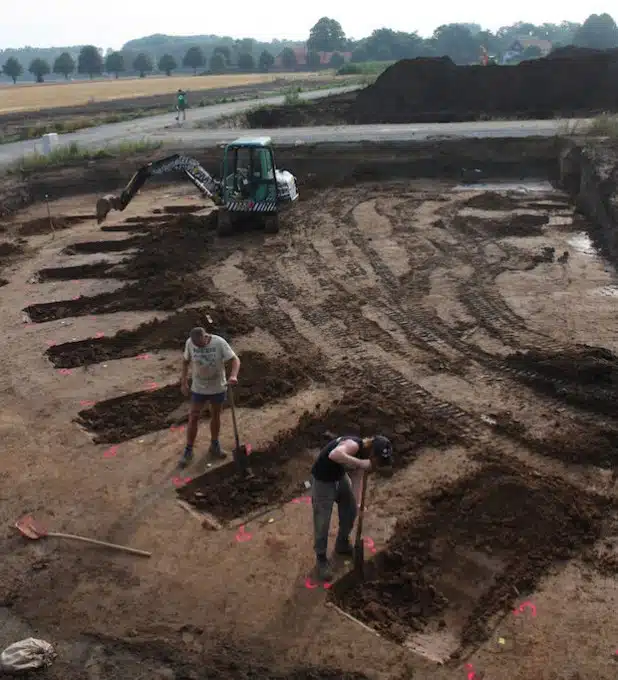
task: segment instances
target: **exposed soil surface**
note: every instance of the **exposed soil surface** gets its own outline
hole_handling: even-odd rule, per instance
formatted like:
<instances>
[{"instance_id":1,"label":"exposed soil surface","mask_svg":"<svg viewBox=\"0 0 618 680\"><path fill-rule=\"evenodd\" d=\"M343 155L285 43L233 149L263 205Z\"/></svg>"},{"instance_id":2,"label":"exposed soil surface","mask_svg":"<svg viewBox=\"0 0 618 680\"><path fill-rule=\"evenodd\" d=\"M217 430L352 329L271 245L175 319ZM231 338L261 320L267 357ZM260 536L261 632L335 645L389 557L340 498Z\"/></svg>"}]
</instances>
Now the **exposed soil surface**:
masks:
<instances>
[{"instance_id":1,"label":"exposed soil surface","mask_svg":"<svg viewBox=\"0 0 618 680\"><path fill-rule=\"evenodd\" d=\"M217 259L233 247L224 243L214 245L213 220L212 216L180 215L170 217L163 223L143 223L145 233L117 241L100 241L73 243L64 250L69 253L89 253L121 252L131 249L138 250L134 256L125 258L122 264L113 266L113 274L115 278L139 280L138 284L131 284L118 291L91 296L84 296L77 299L30 305L24 310L35 324L71 316L106 313L122 310L175 310L208 297L207 287L202 278L193 278L189 275L211 260ZM68 269L67 275L72 279L84 275L106 277L110 275L112 265L107 269L102 262ZM38 273L39 280L59 279L64 276L60 268L50 268Z\"/></svg>"},{"instance_id":2,"label":"exposed soil surface","mask_svg":"<svg viewBox=\"0 0 618 680\"><path fill-rule=\"evenodd\" d=\"M189 186L149 184L123 214L111 213L102 231L92 222L45 239L14 240L20 226L44 214L44 204L10 219L4 240L24 248L11 262L11 285L2 288L0 423L3 439L1 509L6 526L30 510L54 529L151 550L149 561L50 540L34 546L14 534L0 535L0 647L26 635L4 640L3 603L36 627L35 635L82 644L85 630L110 651L91 663L81 646L78 673L54 663L49 677L195 677L342 678L349 669L377 678L457 680L467 669L425 663L471 652L476 676L528 680L540 673L564 676L564 658L575 659L581 677L613 680L613 640L618 639L615 592L596 570L618 564L615 475L618 464L613 369L615 345L615 282L606 262L571 245L574 236L590 228L548 184L461 186L462 168L501 168L513 178L531 163L539 173L556 166L555 140L461 140L456 143L283 149L277 163L297 174L302 193L275 235L243 233L220 240ZM396 455L391 475L374 476L364 532L376 542L362 588L349 575L334 588L337 601L349 612L415 651L411 654L367 633L323 603L327 590L314 581L310 507L284 502L304 495L314 455L333 435L379 433L392 438ZM203 475L199 459L176 477L184 432L164 429L185 422L187 409L166 351L148 363L131 359L159 349L179 353L191 325L204 324L210 314L214 331L230 335L243 363L237 394L243 441L255 443L253 480L239 482L231 461ZM118 191L143 158L42 173L0 186L0 212L47 194ZM252 539L238 542L231 527L208 533L173 500L177 487L182 498L226 522L264 511L264 519L249 523ZM32 303L34 289L37 302L66 301L30 307L37 319L63 319L48 326L58 344L49 350L39 327L20 323L20 311ZM511 613L515 596L539 603L533 629L518 628ZM499 625L526 653L495 655L492 641L479 645ZM215 649L219 637L269 652L250 659ZM60 199L52 208L58 215L84 215L91 200ZM120 457L102 455L72 421L76 418L100 443L122 443ZM93 310L123 312L108 320L116 336L93 338L103 320L87 318ZM135 245L119 255L96 256L113 234ZM233 448L231 414L224 409L220 442L228 452ZM58 254L75 241L93 253L87 259ZM149 639L150 649L120 648L121 640ZM91 280L98 277L123 281L127 287L108 295L109 284ZM155 309L159 320L144 324L136 309ZM586 560L550 568L585 551ZM218 169L220 149L205 154ZM121 655L144 657L143 669ZM109 361L105 369L74 370ZM452 176L429 182L416 176ZM83 263L60 272L60 263ZM564 606L577 593L577 607Z\"/></svg>"},{"instance_id":3,"label":"exposed soil surface","mask_svg":"<svg viewBox=\"0 0 618 680\"><path fill-rule=\"evenodd\" d=\"M142 324L133 330L122 330L111 337L94 338L59 344L51 347L45 352L56 368L74 368L116 359L133 357L146 352L158 349L174 349L181 351L191 329L196 326L203 326L210 332L223 337L227 340L250 332L255 328L255 324L240 313L226 308L196 307L177 313L163 319L156 319L151 322Z\"/></svg>"},{"instance_id":4,"label":"exposed soil surface","mask_svg":"<svg viewBox=\"0 0 618 680\"><path fill-rule=\"evenodd\" d=\"M0 243L0 258L5 258L23 253L23 247L19 244L13 242L5 241Z\"/></svg>"},{"instance_id":5,"label":"exposed soil surface","mask_svg":"<svg viewBox=\"0 0 618 680\"><path fill-rule=\"evenodd\" d=\"M97 219L94 213L89 215L53 215L50 223L50 217L37 218L22 223L19 229L20 236L30 236L64 230L87 221Z\"/></svg>"},{"instance_id":6,"label":"exposed soil surface","mask_svg":"<svg viewBox=\"0 0 618 680\"><path fill-rule=\"evenodd\" d=\"M78 412L78 422L94 433L96 443L116 443L187 421L187 413L175 413L188 401L181 393L179 383L158 389L135 393L99 402L90 408ZM303 367L301 362L290 363L282 359L272 360L258 352L243 352L241 359L241 377L235 389L235 402L239 407L259 408L270 402L288 397L307 386L309 380L308 367Z\"/></svg>"},{"instance_id":7,"label":"exposed soil surface","mask_svg":"<svg viewBox=\"0 0 618 680\"><path fill-rule=\"evenodd\" d=\"M489 236L498 237L517 236L521 237L542 235L544 226L549 220L548 215L528 214L513 214L507 217L500 215L493 219L489 217L478 217L469 215L457 217L453 223L454 227L465 233L484 232Z\"/></svg>"},{"instance_id":8,"label":"exposed soil surface","mask_svg":"<svg viewBox=\"0 0 618 680\"><path fill-rule=\"evenodd\" d=\"M34 278L37 282L71 280L91 278L115 278L114 264L104 261L97 263L64 267L50 267L39 270Z\"/></svg>"},{"instance_id":9,"label":"exposed soil surface","mask_svg":"<svg viewBox=\"0 0 618 680\"><path fill-rule=\"evenodd\" d=\"M357 582L352 574L341 579L332 589L335 601L360 620L374 627L387 636L402 643L409 634L422 631L438 617L437 628L457 628L463 644L479 642L487 637L486 621L496 612L511 606L517 595L531 592L539 580L555 562L568 559L596 540L599 534L605 503L596 497L587 496L558 479L542 478L533 471L502 465L489 465L477 474L431 495L427 500L425 512L418 518L400 521L386 549L367 565L367 575L364 583ZM459 582L463 573L469 586Z\"/></svg>"},{"instance_id":10,"label":"exposed soil surface","mask_svg":"<svg viewBox=\"0 0 618 680\"><path fill-rule=\"evenodd\" d=\"M35 324L63 318L110 313L125 310L139 311L144 310L176 310L188 304L199 302L208 297L208 287L193 281L175 278L166 280L166 276L160 276L149 288L140 283L127 286L117 291L91 296L81 296L76 299L30 305L23 310Z\"/></svg>"},{"instance_id":11,"label":"exposed soil surface","mask_svg":"<svg viewBox=\"0 0 618 680\"><path fill-rule=\"evenodd\" d=\"M143 238L138 236L130 238L106 241L83 242L71 244L64 249L63 254L70 255L117 252L121 252L138 246L143 243Z\"/></svg>"},{"instance_id":12,"label":"exposed soil surface","mask_svg":"<svg viewBox=\"0 0 618 680\"><path fill-rule=\"evenodd\" d=\"M348 435L367 436L381 434L390 438L397 453L392 471L403 469L413 461L422 446L444 447L457 441L458 435L446 420L424 412L413 404L394 405L383 395L377 394L370 398L361 390L346 395L336 407L303 413L297 427L278 436L275 442L265 450L252 452L250 464L255 477L243 481L236 477L234 464L229 464L195 479L177 492L185 499L200 509L207 511L223 520L229 520L269 505L288 501L304 492L303 482L309 479L315 453L334 436Z\"/></svg>"},{"instance_id":13,"label":"exposed soil surface","mask_svg":"<svg viewBox=\"0 0 618 680\"><path fill-rule=\"evenodd\" d=\"M612 352L604 348L583 346L575 347L567 353L531 350L527 352L517 352L506 358L507 364L530 373L522 374L522 378L538 389L555 396L570 404L615 417L618 400L618 357Z\"/></svg>"},{"instance_id":14,"label":"exposed soil surface","mask_svg":"<svg viewBox=\"0 0 618 680\"><path fill-rule=\"evenodd\" d=\"M481 120L507 116L516 119L545 119L559 117L574 117L618 110L618 88L615 77L618 60L618 49L588 52L558 51L550 57L530 60L515 66L455 65L448 57L405 59L397 62L383 72L374 83L358 92L334 96L310 105L306 103L261 109L248 114L248 126L265 128L323 125L446 122ZM590 96L591 87L595 95Z\"/></svg>"}]
</instances>

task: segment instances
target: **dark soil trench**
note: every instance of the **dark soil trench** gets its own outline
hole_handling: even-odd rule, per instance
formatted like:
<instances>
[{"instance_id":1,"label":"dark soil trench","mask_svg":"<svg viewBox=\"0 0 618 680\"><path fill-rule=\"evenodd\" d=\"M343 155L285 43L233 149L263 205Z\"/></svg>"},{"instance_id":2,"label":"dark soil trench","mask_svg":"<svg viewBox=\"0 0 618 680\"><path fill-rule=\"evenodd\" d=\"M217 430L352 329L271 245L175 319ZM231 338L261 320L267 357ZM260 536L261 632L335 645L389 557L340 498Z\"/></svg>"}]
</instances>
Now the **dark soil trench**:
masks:
<instances>
[{"instance_id":1,"label":"dark soil trench","mask_svg":"<svg viewBox=\"0 0 618 680\"><path fill-rule=\"evenodd\" d=\"M362 391L349 393L337 406L327 409L318 408L313 412L305 412L294 429L279 435L269 447L262 451L254 451L251 456L251 467L256 476L252 480L237 479L234 464L229 464L198 477L178 491L179 495L199 509L206 511L225 521L231 520L268 506L289 501L305 489L303 482L309 479L313 456L334 435L370 436L378 432L390 438L397 453L393 474L412 463L423 446L443 447L454 443L458 438L450 424L432 414L427 414L412 405L394 405L379 393L370 401Z\"/></svg>"},{"instance_id":2,"label":"dark soil trench","mask_svg":"<svg viewBox=\"0 0 618 680\"><path fill-rule=\"evenodd\" d=\"M179 383L158 389L125 395L96 403L93 407L78 412L77 421L95 434L95 443L118 443L148 433L186 422L188 410L188 401L181 393ZM243 351L240 380L234 391L236 403L239 407L260 408L269 403L292 396L310 384L308 369L298 362L291 363L281 359L271 359L260 353ZM186 411L182 409L183 405L187 407Z\"/></svg>"},{"instance_id":3,"label":"dark soil trench","mask_svg":"<svg viewBox=\"0 0 618 680\"><path fill-rule=\"evenodd\" d=\"M56 368L75 368L117 359L133 357L146 352L158 349L172 349L181 351L191 329L196 326L202 326L210 332L228 339L252 332L256 325L240 313L223 308L201 306L182 311L163 319L142 324L133 330L121 330L112 337L94 338L59 344L49 348L45 353Z\"/></svg>"},{"instance_id":4,"label":"dark soil trench","mask_svg":"<svg viewBox=\"0 0 618 680\"><path fill-rule=\"evenodd\" d=\"M400 643L414 633L449 630L465 645L480 643L489 637L488 621L496 613L511 607L517 595L531 592L539 580L555 562L570 559L597 540L607 502L581 492L556 478L542 478L524 467L495 464L457 483L432 492L426 499L425 509L420 517L398 522L395 532L385 549L367 563L365 580L362 584L352 572L334 584L330 594L337 605L386 636Z\"/></svg>"}]
</instances>

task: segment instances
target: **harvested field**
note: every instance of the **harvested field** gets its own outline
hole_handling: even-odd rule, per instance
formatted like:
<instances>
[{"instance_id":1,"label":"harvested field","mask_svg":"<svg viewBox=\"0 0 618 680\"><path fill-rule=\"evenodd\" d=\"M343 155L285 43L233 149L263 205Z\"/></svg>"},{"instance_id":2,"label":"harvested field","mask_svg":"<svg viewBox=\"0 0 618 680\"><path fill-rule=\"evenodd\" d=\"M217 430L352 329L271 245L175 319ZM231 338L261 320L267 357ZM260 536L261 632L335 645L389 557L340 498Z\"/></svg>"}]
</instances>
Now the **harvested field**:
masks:
<instances>
[{"instance_id":1,"label":"harvested field","mask_svg":"<svg viewBox=\"0 0 618 680\"><path fill-rule=\"evenodd\" d=\"M4 453L0 484L4 522L31 511L53 531L64 531L149 550L149 560L49 538L35 546L9 531L0 537L0 647L30 634L61 642L63 653L46 673L54 680L97 674L114 680L146 673L151 677L235 677L350 678L455 680L467 676L524 680L544 675L614 680L618 601L610 572L618 561L616 486L618 427L614 411L615 319L612 167L604 145L603 223L577 215L571 197L545 180L557 167L555 140L511 140L278 149L278 164L298 175L301 199L281 218L281 233L238 232L225 239L216 237L212 207L185 184L151 182L122 213L111 213L102 229L88 218L96 197L84 193L117 191L143 159L48 171L29 179L12 177L0 192L6 242L20 248L7 256L1 308L3 361L0 428ZM389 436L395 453L392 469L370 477L364 528L368 578L360 585L343 559L333 559L333 584L320 583L314 570L310 477L314 454L335 435ZM208 463L209 414L200 422L195 461L180 472L188 403L179 390L180 353L189 330L198 323L229 339L243 362L235 392L240 441L252 444L251 480L239 480L233 462ZM591 152L570 169L569 191L583 187L592 205ZM229 454L235 446L230 407L223 405L220 441ZM462 167L511 179L461 185ZM46 232L44 194L54 196L50 209L64 220L52 238ZM8 628L5 602L12 616L34 628ZM217 166L219 153L207 152L205 167ZM604 238L606 258L591 246ZM378 638L348 616L380 631ZM324 607L329 591L336 607ZM331 550L338 520L333 517Z\"/></svg>"},{"instance_id":2,"label":"harvested field","mask_svg":"<svg viewBox=\"0 0 618 680\"><path fill-rule=\"evenodd\" d=\"M66 83L24 84L0 86L2 97L1 115L3 113L60 107L85 106L92 100L96 102L111 102L122 99L137 100L141 98L165 94L171 98L180 87L191 93L215 89L230 88L265 83L274 84L281 80L296 80L307 79L308 73L284 74L269 73L268 74L234 74L201 76L197 77L189 75L167 77L129 78L92 81L79 81Z\"/></svg>"}]
</instances>

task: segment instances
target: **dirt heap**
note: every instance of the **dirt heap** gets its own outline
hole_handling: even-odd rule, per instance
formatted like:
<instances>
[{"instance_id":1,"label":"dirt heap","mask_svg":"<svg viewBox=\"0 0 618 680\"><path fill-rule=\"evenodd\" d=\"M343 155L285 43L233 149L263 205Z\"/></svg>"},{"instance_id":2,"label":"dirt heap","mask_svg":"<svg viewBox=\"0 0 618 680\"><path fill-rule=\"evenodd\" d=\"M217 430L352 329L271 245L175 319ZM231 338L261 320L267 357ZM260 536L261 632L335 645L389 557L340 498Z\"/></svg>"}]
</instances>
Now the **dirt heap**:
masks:
<instances>
[{"instance_id":1,"label":"dirt heap","mask_svg":"<svg viewBox=\"0 0 618 680\"><path fill-rule=\"evenodd\" d=\"M516 352L506 357L505 362L513 368L518 369L517 378L543 392L577 407L615 417L618 404L618 356L606 348L579 345L567 352L536 351Z\"/></svg>"},{"instance_id":2,"label":"dirt heap","mask_svg":"<svg viewBox=\"0 0 618 680\"><path fill-rule=\"evenodd\" d=\"M448 57L407 59L399 61L386 70L373 84L360 92L350 110L351 123L398 123L476 119L480 117L506 116L528 118L548 118L614 110L618 109L618 50L573 52L567 50L546 58L526 61L516 66L457 66Z\"/></svg>"}]
</instances>

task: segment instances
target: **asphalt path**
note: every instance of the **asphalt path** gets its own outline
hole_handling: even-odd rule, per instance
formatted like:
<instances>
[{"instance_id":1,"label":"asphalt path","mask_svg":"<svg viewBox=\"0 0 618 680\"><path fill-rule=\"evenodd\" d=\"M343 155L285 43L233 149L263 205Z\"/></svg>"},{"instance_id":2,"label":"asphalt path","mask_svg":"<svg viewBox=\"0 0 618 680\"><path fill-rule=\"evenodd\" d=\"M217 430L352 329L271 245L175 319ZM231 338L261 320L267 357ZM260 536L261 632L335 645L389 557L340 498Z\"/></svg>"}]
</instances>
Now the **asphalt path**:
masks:
<instances>
[{"instance_id":1,"label":"asphalt path","mask_svg":"<svg viewBox=\"0 0 618 680\"><path fill-rule=\"evenodd\" d=\"M169 113L79 130L73 133L59 135L62 144L78 143L85 148L100 148L125 141L137 141L154 137L182 143L183 135L190 131L200 133L201 131L191 127L197 121L214 121L223 117L241 113L259 106L284 104L285 95L279 96L233 102L192 109L188 111L186 122L180 127L175 120L175 113ZM16 161L25 155L41 150L41 140L28 140L0 145L0 165L5 165ZM347 86L306 92L298 94L302 100L313 100L337 94L358 90L362 86ZM238 137L238 132L231 137ZM211 131L203 130L207 134Z\"/></svg>"},{"instance_id":2,"label":"asphalt path","mask_svg":"<svg viewBox=\"0 0 618 680\"><path fill-rule=\"evenodd\" d=\"M60 136L62 145L77 141L82 147L94 149L121 142L148 139L162 142L166 145L197 148L216 146L230 141L239 136L269 135L275 144L298 145L330 142L349 143L369 141L382 142L438 140L457 138L550 137L558 134L564 130L564 122L559 120L497 121L482 122L338 126L328 126L258 130L242 130L230 128L208 129L198 129L192 126L197 121L213 121L222 117L241 113L257 106L283 104L284 96L263 99L229 103L189 110L187 122L180 126L175 122L173 113L95 127ZM40 148L40 141L27 141L0 145L0 165L8 165ZM356 85L304 93L300 95L302 99L312 100L357 89ZM589 119L569 120L570 125L586 124Z\"/></svg>"}]
</instances>

